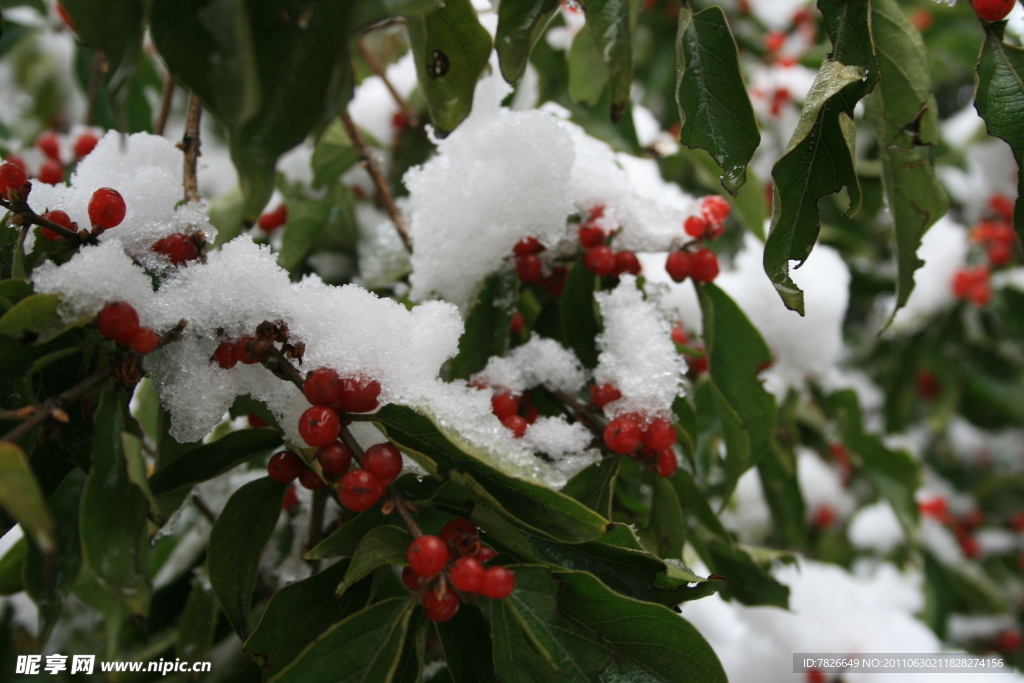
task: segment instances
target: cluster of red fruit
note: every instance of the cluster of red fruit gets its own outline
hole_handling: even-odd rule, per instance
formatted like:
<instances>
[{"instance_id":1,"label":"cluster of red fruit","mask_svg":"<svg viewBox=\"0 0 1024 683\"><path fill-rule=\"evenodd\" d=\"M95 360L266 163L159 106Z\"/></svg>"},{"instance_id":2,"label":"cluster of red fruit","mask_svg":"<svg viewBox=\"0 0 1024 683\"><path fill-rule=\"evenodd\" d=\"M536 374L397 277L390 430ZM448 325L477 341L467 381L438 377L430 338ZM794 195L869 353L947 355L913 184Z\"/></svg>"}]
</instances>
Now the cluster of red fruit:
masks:
<instances>
[{"instance_id":1,"label":"cluster of red fruit","mask_svg":"<svg viewBox=\"0 0 1024 683\"><path fill-rule=\"evenodd\" d=\"M131 304L121 301L106 303L97 316L97 326L101 334L119 344L127 347L141 355L145 355L155 350L159 343L159 337L151 328L140 326L138 313Z\"/></svg>"},{"instance_id":2,"label":"cluster of red fruit","mask_svg":"<svg viewBox=\"0 0 1024 683\"><path fill-rule=\"evenodd\" d=\"M585 249L584 260L584 266L590 271L601 277L612 276L618 277L624 274L639 275L642 269L638 259L633 251L626 250L614 251L606 242L609 236L598 224L598 220L604 216L605 210L604 205L598 205L590 209L588 220L581 224L577 231L577 236L581 247Z\"/></svg>"},{"instance_id":3,"label":"cluster of red fruit","mask_svg":"<svg viewBox=\"0 0 1024 683\"><path fill-rule=\"evenodd\" d=\"M669 253L666 262L666 271L674 282L681 283L689 277L696 282L711 282L719 275L719 266L717 257L711 249L703 248L691 252L688 245L683 248ZM683 228L686 234L696 242L717 239L724 231L724 223L729 215L731 207L725 199L713 194L702 201L699 215L689 217L684 221Z\"/></svg>"},{"instance_id":4,"label":"cluster of red fruit","mask_svg":"<svg viewBox=\"0 0 1024 683\"><path fill-rule=\"evenodd\" d=\"M670 421L658 418L652 420L639 415L629 414L614 418L607 425L603 433L603 438L606 445L612 452L623 455L628 454L663 477L671 477L678 467L678 460L673 448L677 438L676 430ZM611 382L600 385L591 385L589 389L591 396L591 404L600 410L609 403L621 398L621 393Z\"/></svg>"},{"instance_id":5,"label":"cluster of red fruit","mask_svg":"<svg viewBox=\"0 0 1024 683\"><path fill-rule=\"evenodd\" d=\"M546 274L543 263L538 255L546 249L535 237L526 237L514 246L515 266L518 278L524 283L536 283L545 289L554 296L561 296L563 291L568 271L565 266L557 265L550 267Z\"/></svg>"},{"instance_id":6,"label":"cluster of red fruit","mask_svg":"<svg viewBox=\"0 0 1024 683\"><path fill-rule=\"evenodd\" d=\"M971 240L984 248L988 263L972 267L966 267L957 271L952 282L953 293L956 298L969 301L979 307L987 305L991 300L992 293L990 283L991 269L1006 266L1012 261L1014 246L1017 240L1017 236L1012 224L1013 201L1003 195L996 193L989 200L989 217L980 221L971 231Z\"/></svg>"},{"instance_id":7,"label":"cluster of red fruit","mask_svg":"<svg viewBox=\"0 0 1024 683\"><path fill-rule=\"evenodd\" d=\"M954 516L949 509L947 499L943 496L936 496L919 501L918 506L921 515L932 518L951 529L957 540L964 555L969 558L974 559L980 555L980 546L973 532L984 523L984 513L979 509L975 508L970 512L959 517Z\"/></svg>"},{"instance_id":8,"label":"cluster of red fruit","mask_svg":"<svg viewBox=\"0 0 1024 683\"><path fill-rule=\"evenodd\" d=\"M35 143L35 147L41 151L45 158L36 177L40 182L51 185L55 185L63 181L65 169L60 160L60 143L56 133L49 131L39 137ZM73 147L76 158L80 159L88 155L95 147L99 140L92 132L83 132L76 140ZM19 167L23 173L28 173L27 165L22 157L12 153L6 157L5 161Z\"/></svg>"},{"instance_id":9,"label":"cluster of red fruit","mask_svg":"<svg viewBox=\"0 0 1024 683\"><path fill-rule=\"evenodd\" d=\"M478 594L493 599L506 598L515 588L515 574L503 566L485 567L484 563L496 556L494 551L480 542L479 530L470 519L460 518L449 521L443 526L438 536L424 535L412 541L407 552L408 566L402 570L402 581L409 589L422 595L421 604L425 616L435 622L446 622L456 615L460 604L459 593L466 594L467 600Z\"/></svg>"},{"instance_id":10,"label":"cluster of red fruit","mask_svg":"<svg viewBox=\"0 0 1024 683\"><path fill-rule=\"evenodd\" d=\"M708 355L702 347L690 347L702 353L696 354L684 353L687 362L687 366L690 374L695 377L707 372L709 366ZM689 347L689 337L684 327L680 324L673 326L671 332L671 336L673 340L678 346Z\"/></svg>"},{"instance_id":11,"label":"cluster of red fruit","mask_svg":"<svg viewBox=\"0 0 1024 683\"><path fill-rule=\"evenodd\" d=\"M529 392L520 395L502 391L494 394L491 399L492 412L501 422L507 428L513 432L515 439L523 436L529 425L533 423L539 417L539 413L530 401ZM523 415L518 414L522 411Z\"/></svg>"}]
</instances>

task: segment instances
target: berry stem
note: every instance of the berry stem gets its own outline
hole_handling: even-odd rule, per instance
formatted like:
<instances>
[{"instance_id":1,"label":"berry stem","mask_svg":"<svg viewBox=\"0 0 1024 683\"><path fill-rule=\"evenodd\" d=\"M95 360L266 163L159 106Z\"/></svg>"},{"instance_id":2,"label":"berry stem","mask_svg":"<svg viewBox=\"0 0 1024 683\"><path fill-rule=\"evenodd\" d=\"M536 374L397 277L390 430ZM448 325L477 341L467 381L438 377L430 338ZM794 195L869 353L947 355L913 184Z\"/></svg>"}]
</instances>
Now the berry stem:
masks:
<instances>
[{"instance_id":1,"label":"berry stem","mask_svg":"<svg viewBox=\"0 0 1024 683\"><path fill-rule=\"evenodd\" d=\"M163 136L164 132L171 108L175 91L175 79L169 71L165 76L162 91L160 108L158 114L157 120L154 126L154 135Z\"/></svg>"},{"instance_id":2,"label":"berry stem","mask_svg":"<svg viewBox=\"0 0 1024 683\"><path fill-rule=\"evenodd\" d=\"M278 377L291 382L302 392L304 388L305 381L298 369L293 366L280 350L275 347L271 346L265 353L261 361L264 366Z\"/></svg>"},{"instance_id":3,"label":"berry stem","mask_svg":"<svg viewBox=\"0 0 1024 683\"><path fill-rule=\"evenodd\" d=\"M383 83L407 120L410 127L419 127L419 117L417 111L401 96L387 77L385 69L379 59L367 47L364 40L360 39L356 44L359 52L369 69L380 78Z\"/></svg>"},{"instance_id":4,"label":"berry stem","mask_svg":"<svg viewBox=\"0 0 1024 683\"><path fill-rule=\"evenodd\" d=\"M63 241L70 244L78 245L84 242L96 243L96 238L91 236L85 239L78 233L41 216L34 212L25 201L11 202L0 199L0 206L12 213L11 224L32 225L38 225L54 232L63 237Z\"/></svg>"},{"instance_id":5,"label":"berry stem","mask_svg":"<svg viewBox=\"0 0 1024 683\"><path fill-rule=\"evenodd\" d=\"M183 183L185 202L200 202L201 196L198 189L197 174L197 161L200 154L200 123L202 111L202 104L199 97L192 91L189 96L185 131L181 142L178 146L184 152L184 174Z\"/></svg>"},{"instance_id":6,"label":"berry stem","mask_svg":"<svg viewBox=\"0 0 1024 683\"><path fill-rule=\"evenodd\" d=\"M349 114L347 108L341 110L340 118L345 129L356 150L361 162L372 178L377 191L379 200L383 204L396 228L403 243L409 253L413 251L407 225L396 205L387 183L380 169L367 144Z\"/></svg>"}]
</instances>

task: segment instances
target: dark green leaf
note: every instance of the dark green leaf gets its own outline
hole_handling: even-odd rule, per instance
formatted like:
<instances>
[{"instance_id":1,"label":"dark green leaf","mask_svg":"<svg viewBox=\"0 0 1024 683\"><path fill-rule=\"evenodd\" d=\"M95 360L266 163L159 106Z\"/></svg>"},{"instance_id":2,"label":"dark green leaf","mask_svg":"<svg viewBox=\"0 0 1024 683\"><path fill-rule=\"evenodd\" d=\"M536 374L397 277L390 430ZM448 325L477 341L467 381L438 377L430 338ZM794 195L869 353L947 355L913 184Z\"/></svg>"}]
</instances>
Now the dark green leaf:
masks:
<instances>
[{"instance_id":1,"label":"dark green leaf","mask_svg":"<svg viewBox=\"0 0 1024 683\"><path fill-rule=\"evenodd\" d=\"M699 599L711 595L724 589L727 584L725 578L714 575L707 577L702 577L696 574L688 567L679 560L666 560L666 571L656 577L655 587L671 590L690 584L695 584L691 589L691 599Z\"/></svg>"},{"instance_id":2,"label":"dark green leaf","mask_svg":"<svg viewBox=\"0 0 1024 683\"><path fill-rule=\"evenodd\" d=\"M210 222L217 230L217 237L215 245L219 247L242 233L246 227L245 222L245 198L240 189L235 189L213 200L208 213Z\"/></svg>"},{"instance_id":3,"label":"dark green leaf","mask_svg":"<svg viewBox=\"0 0 1024 683\"><path fill-rule=\"evenodd\" d=\"M9 278L0 282L0 296L11 301L12 303L16 303L25 298L33 293L33 284L27 279Z\"/></svg>"},{"instance_id":4,"label":"dark green leaf","mask_svg":"<svg viewBox=\"0 0 1024 683\"><path fill-rule=\"evenodd\" d=\"M377 568L390 566L405 565L407 552L413 538L406 530L396 526L385 525L373 528L363 537L352 556L351 562L343 580L338 584L336 592L339 596L356 582L369 575Z\"/></svg>"},{"instance_id":5,"label":"dark green leaf","mask_svg":"<svg viewBox=\"0 0 1024 683\"><path fill-rule=\"evenodd\" d=\"M597 105L600 101L610 77L608 67L602 59L589 26L585 24L577 33L570 48L569 55L569 78L568 89L571 99L575 102L593 106Z\"/></svg>"},{"instance_id":6,"label":"dark green leaf","mask_svg":"<svg viewBox=\"0 0 1024 683\"><path fill-rule=\"evenodd\" d=\"M387 521L385 517L380 511L379 506L374 506L345 523L317 545L306 553L305 558L311 560L352 556L362 538L371 530Z\"/></svg>"},{"instance_id":7,"label":"dark green leaf","mask_svg":"<svg viewBox=\"0 0 1024 683\"><path fill-rule=\"evenodd\" d=\"M640 7L640 3L633 0L589 0L586 4L586 21L601 57L607 66L611 85L611 119L616 122L622 117L629 103L630 92L633 82L633 36Z\"/></svg>"},{"instance_id":8,"label":"dark green leaf","mask_svg":"<svg viewBox=\"0 0 1024 683\"><path fill-rule=\"evenodd\" d=\"M739 546L729 545L717 540L711 540L706 545L710 567L716 575L724 576L728 583L721 594L728 599L734 598L747 605L771 605L788 610L789 588L773 578L747 550Z\"/></svg>"},{"instance_id":9,"label":"dark green leaf","mask_svg":"<svg viewBox=\"0 0 1024 683\"><path fill-rule=\"evenodd\" d=\"M677 559L682 558L682 549L686 540L685 523L679 498L670 481L664 477L652 475L652 502L650 526L649 530L653 539L657 544L657 553L659 557Z\"/></svg>"},{"instance_id":10,"label":"dark green leaf","mask_svg":"<svg viewBox=\"0 0 1024 683\"><path fill-rule=\"evenodd\" d=\"M198 446L185 452L153 473L149 480L149 486L154 495L159 495L213 478L256 456L276 447L282 443L280 434L272 430L261 429L257 430L248 429L232 432L211 443Z\"/></svg>"},{"instance_id":11,"label":"dark green leaf","mask_svg":"<svg viewBox=\"0 0 1024 683\"><path fill-rule=\"evenodd\" d=\"M438 135L444 137L458 126L469 114L477 81L486 66L491 48L491 36L480 24L469 0L447 0L441 8L426 15L407 16L406 23L411 48L416 65L419 84L425 95L432 121Z\"/></svg>"},{"instance_id":12,"label":"dark green leaf","mask_svg":"<svg viewBox=\"0 0 1024 683\"><path fill-rule=\"evenodd\" d=\"M23 537L12 545L0 560L0 595L5 596L12 595L23 590L24 586L22 578L23 574L23 568L28 546L27 539Z\"/></svg>"},{"instance_id":13,"label":"dark green leaf","mask_svg":"<svg viewBox=\"0 0 1024 683\"><path fill-rule=\"evenodd\" d=\"M697 486L692 475L687 471L680 468L671 480L681 503L706 529L716 535L725 542L731 542L732 538L710 506L707 499Z\"/></svg>"},{"instance_id":14,"label":"dark green leaf","mask_svg":"<svg viewBox=\"0 0 1024 683\"><path fill-rule=\"evenodd\" d=\"M498 24L495 40L495 47L498 54L500 69L505 80L512 84L518 82L525 72L532 47L544 33L548 24L555 15L560 5L559 0L505 0L498 5Z\"/></svg>"},{"instance_id":15,"label":"dark green leaf","mask_svg":"<svg viewBox=\"0 0 1024 683\"><path fill-rule=\"evenodd\" d=\"M182 659L192 661L201 661L209 659L208 654L213 643L217 623L218 605L212 587L205 576L197 575L192 582L192 587L185 605L178 628L175 646L175 654Z\"/></svg>"},{"instance_id":16,"label":"dark green leaf","mask_svg":"<svg viewBox=\"0 0 1024 683\"><path fill-rule=\"evenodd\" d=\"M577 356L586 368L595 368L598 362L598 353L596 345L596 338L600 330L596 317L594 295L596 276L585 268L581 259L577 259L571 267L565 283L560 306L561 316L562 338L566 344Z\"/></svg>"},{"instance_id":17,"label":"dark green leaf","mask_svg":"<svg viewBox=\"0 0 1024 683\"><path fill-rule=\"evenodd\" d=\"M314 186L319 187L338 180L340 176L354 166L358 160L358 156L341 122L336 120L330 123L317 141L310 163L314 176Z\"/></svg>"},{"instance_id":18,"label":"dark green leaf","mask_svg":"<svg viewBox=\"0 0 1024 683\"><path fill-rule=\"evenodd\" d=\"M746 167L760 142L756 119L739 68L737 47L722 9L714 5L694 14L685 4L680 12L676 47L677 59L677 76L676 99L682 124L680 141L688 147L705 149L723 170L721 185L734 195L746 179Z\"/></svg>"},{"instance_id":19,"label":"dark green leaf","mask_svg":"<svg viewBox=\"0 0 1024 683\"><path fill-rule=\"evenodd\" d=\"M54 519L44 500L43 494L31 470L23 452L16 444L5 441L0 443L0 506L23 527L26 533L44 553L51 554L57 549L54 533L55 524Z\"/></svg>"},{"instance_id":20,"label":"dark green leaf","mask_svg":"<svg viewBox=\"0 0 1024 683\"><path fill-rule=\"evenodd\" d=\"M561 492L579 501L602 516L607 518L611 517L613 495L621 461L619 458L606 458L585 468L572 477Z\"/></svg>"},{"instance_id":21,"label":"dark green leaf","mask_svg":"<svg viewBox=\"0 0 1024 683\"><path fill-rule=\"evenodd\" d=\"M273 531L280 513L281 504L286 487L275 482L267 476L245 484L232 495L211 530L207 562L210 580L214 591L229 621L243 640L249 635L252 592L256 583L259 561L263 550Z\"/></svg>"},{"instance_id":22,"label":"dark green leaf","mask_svg":"<svg viewBox=\"0 0 1024 683\"><path fill-rule=\"evenodd\" d=\"M807 541L807 531L805 521L805 507L797 476L797 463L793 451L779 443L777 439L773 438L758 464L758 471L764 496L771 512L775 527L783 548L804 548Z\"/></svg>"},{"instance_id":23,"label":"dark green leaf","mask_svg":"<svg viewBox=\"0 0 1024 683\"><path fill-rule=\"evenodd\" d=\"M470 605L462 605L454 618L447 622L437 624L436 629L451 677L456 683L495 680L492 645L489 628L478 607Z\"/></svg>"},{"instance_id":24,"label":"dark green leaf","mask_svg":"<svg viewBox=\"0 0 1024 683\"><path fill-rule=\"evenodd\" d=\"M459 341L459 353L450 361L449 372L450 379L467 379L473 374L483 369L491 356L503 356L508 346L511 311L510 306L515 286L513 271L500 271L489 276L484 282L466 319L464 332Z\"/></svg>"},{"instance_id":25,"label":"dark green leaf","mask_svg":"<svg viewBox=\"0 0 1024 683\"><path fill-rule=\"evenodd\" d=\"M52 335L55 331L62 329L63 323L57 312L60 299L57 294L36 294L24 298L0 318L0 335L21 339L30 336L27 341L34 341L40 337Z\"/></svg>"}]
</instances>

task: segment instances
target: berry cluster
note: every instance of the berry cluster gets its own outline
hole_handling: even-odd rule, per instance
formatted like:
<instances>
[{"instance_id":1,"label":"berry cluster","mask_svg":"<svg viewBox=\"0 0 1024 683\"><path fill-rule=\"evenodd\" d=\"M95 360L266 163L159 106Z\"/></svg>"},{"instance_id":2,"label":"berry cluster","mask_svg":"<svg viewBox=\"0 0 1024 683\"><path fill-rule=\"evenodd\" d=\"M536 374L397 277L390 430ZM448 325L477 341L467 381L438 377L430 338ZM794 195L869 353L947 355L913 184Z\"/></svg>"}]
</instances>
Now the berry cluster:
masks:
<instances>
[{"instance_id":1,"label":"berry cluster","mask_svg":"<svg viewBox=\"0 0 1024 683\"><path fill-rule=\"evenodd\" d=\"M504 391L499 391L494 394L491 399L492 412L501 422L507 428L513 432L515 439L523 436L529 425L533 423L539 416L537 409L531 404L530 395L526 392L520 395Z\"/></svg>"},{"instance_id":2,"label":"berry cluster","mask_svg":"<svg viewBox=\"0 0 1024 683\"><path fill-rule=\"evenodd\" d=\"M199 235L191 236L181 233L175 233L158 240L152 247L154 252L161 254L169 259L172 265L180 266L199 257L201 241Z\"/></svg>"},{"instance_id":3,"label":"berry cluster","mask_svg":"<svg viewBox=\"0 0 1024 683\"><path fill-rule=\"evenodd\" d=\"M624 274L640 275L642 267L634 252L627 250L615 251L605 242L618 233L607 234L597 221L604 216L605 206L599 205L590 209L588 220L581 224L577 231L579 243L584 250L584 266L590 271L601 277L613 276L618 277Z\"/></svg>"},{"instance_id":4,"label":"berry cluster","mask_svg":"<svg viewBox=\"0 0 1024 683\"><path fill-rule=\"evenodd\" d=\"M671 477L678 467L678 460L673 448L678 436L674 426L666 420L658 418L651 420L638 415L629 414L617 417L609 422L603 431L603 438L606 445L612 452L623 455L629 454L663 477ZM590 385L591 404L596 408L603 409L605 405L621 398L621 393L611 382L600 385Z\"/></svg>"},{"instance_id":5,"label":"berry cluster","mask_svg":"<svg viewBox=\"0 0 1024 683\"><path fill-rule=\"evenodd\" d=\"M518 278L524 283L536 283L545 289L554 296L561 296L568 273L567 267L560 265L554 265L546 268L539 255L546 249L535 237L526 237L514 246L515 267Z\"/></svg>"},{"instance_id":6,"label":"berry cluster","mask_svg":"<svg viewBox=\"0 0 1024 683\"><path fill-rule=\"evenodd\" d=\"M974 533L985 521L983 512L976 508L965 514L958 517L950 511L947 499L940 495L920 500L917 505L921 516L930 517L951 530L956 538L964 555L971 559L979 558L981 547Z\"/></svg>"},{"instance_id":7,"label":"berry cluster","mask_svg":"<svg viewBox=\"0 0 1024 683\"><path fill-rule=\"evenodd\" d=\"M719 275L719 266L716 254L708 248L701 248L691 252L689 244L680 249L669 253L666 262L666 271L674 282L680 283L691 277L696 282L711 282ZM693 243L715 240L724 232L724 223L730 212L730 204L720 196L712 195L702 201L699 215L689 217L684 221L683 230L692 239Z\"/></svg>"},{"instance_id":8,"label":"berry cluster","mask_svg":"<svg viewBox=\"0 0 1024 683\"><path fill-rule=\"evenodd\" d=\"M145 355L156 349L159 343L159 336L149 327L140 326L138 314L134 307L125 302L119 301L106 304L97 315L97 326L101 334L121 345L129 348L140 355Z\"/></svg>"},{"instance_id":9,"label":"berry cluster","mask_svg":"<svg viewBox=\"0 0 1024 683\"><path fill-rule=\"evenodd\" d=\"M425 616L435 622L445 622L454 617L460 608L460 593L469 601L475 594L494 599L501 599L511 594L515 586L515 574L503 566L485 567L484 563L495 557L495 552L480 542L479 530L470 519L460 518L449 521L443 526L438 536L428 535L420 536L411 543L407 552L408 566L402 570L402 581L411 590L422 596L421 603Z\"/></svg>"},{"instance_id":10,"label":"berry cluster","mask_svg":"<svg viewBox=\"0 0 1024 683\"><path fill-rule=\"evenodd\" d=\"M216 363L225 370L235 367L238 363L253 364L260 362L274 349L274 342L282 343L281 352L285 357L301 359L304 351L304 344L290 344L288 326L281 320L273 322L263 321L256 329L255 336L249 335L226 339L220 342L209 360Z\"/></svg>"},{"instance_id":11,"label":"berry cluster","mask_svg":"<svg viewBox=\"0 0 1024 683\"><path fill-rule=\"evenodd\" d=\"M1013 201L997 192L990 197L986 216L971 229L971 241L981 246L984 250L986 263L972 267L964 267L957 271L952 282L953 293L956 298L968 301L981 308L989 303L992 295L990 283L991 270L1009 265L1013 259L1014 247L1017 241L1017 236L1012 224L1013 212Z\"/></svg>"}]
</instances>

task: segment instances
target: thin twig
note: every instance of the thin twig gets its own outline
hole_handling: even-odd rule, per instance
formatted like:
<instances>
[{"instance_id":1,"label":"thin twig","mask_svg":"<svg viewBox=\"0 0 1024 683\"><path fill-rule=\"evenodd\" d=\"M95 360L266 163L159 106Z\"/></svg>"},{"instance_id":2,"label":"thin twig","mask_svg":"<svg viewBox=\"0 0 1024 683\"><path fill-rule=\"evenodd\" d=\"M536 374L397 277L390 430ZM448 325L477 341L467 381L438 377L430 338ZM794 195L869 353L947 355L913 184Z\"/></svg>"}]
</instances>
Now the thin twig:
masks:
<instances>
[{"instance_id":1,"label":"thin twig","mask_svg":"<svg viewBox=\"0 0 1024 683\"><path fill-rule=\"evenodd\" d=\"M18 200L11 202L0 199L0 206L11 212L10 225L37 225L48 229L61 236L64 242L75 245L85 242L95 243L95 238L86 232L80 233L55 223L35 213L29 206L25 200Z\"/></svg>"},{"instance_id":2,"label":"thin twig","mask_svg":"<svg viewBox=\"0 0 1024 683\"><path fill-rule=\"evenodd\" d=\"M408 252L413 252L411 241L406 223L395 203L387 182L369 147L351 118L346 107L339 115L349 137L353 144L362 163L370 175L377 190L379 198L395 226Z\"/></svg>"},{"instance_id":3,"label":"thin twig","mask_svg":"<svg viewBox=\"0 0 1024 683\"><path fill-rule=\"evenodd\" d=\"M164 80L160 107L157 120L154 127L154 134L163 136L164 132L171 108L175 91L176 84L172 74L168 71Z\"/></svg>"},{"instance_id":4,"label":"thin twig","mask_svg":"<svg viewBox=\"0 0 1024 683\"><path fill-rule=\"evenodd\" d=\"M185 202L198 202L201 198L198 188L197 173L197 161L200 154L200 123L202 111L202 102L193 90L189 96L185 130L182 141L178 145L184 154L184 177L183 181Z\"/></svg>"},{"instance_id":5,"label":"thin twig","mask_svg":"<svg viewBox=\"0 0 1024 683\"><path fill-rule=\"evenodd\" d=\"M419 127L419 119L417 111L401 96L387 77L386 70L378 58L367 47L364 40L360 39L357 43L357 47L364 61L371 71L380 78L405 117L409 127Z\"/></svg>"},{"instance_id":6,"label":"thin twig","mask_svg":"<svg viewBox=\"0 0 1024 683\"><path fill-rule=\"evenodd\" d=\"M401 494L389 488L388 491L388 497L404 523L414 538L418 538L424 535L412 517Z\"/></svg>"},{"instance_id":7,"label":"thin twig","mask_svg":"<svg viewBox=\"0 0 1024 683\"><path fill-rule=\"evenodd\" d=\"M298 369L293 366L280 350L275 347L271 346L264 354L260 362L268 369L280 378L293 383L300 391L304 391L304 379Z\"/></svg>"}]
</instances>

